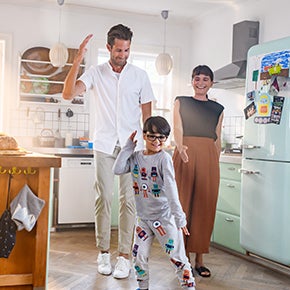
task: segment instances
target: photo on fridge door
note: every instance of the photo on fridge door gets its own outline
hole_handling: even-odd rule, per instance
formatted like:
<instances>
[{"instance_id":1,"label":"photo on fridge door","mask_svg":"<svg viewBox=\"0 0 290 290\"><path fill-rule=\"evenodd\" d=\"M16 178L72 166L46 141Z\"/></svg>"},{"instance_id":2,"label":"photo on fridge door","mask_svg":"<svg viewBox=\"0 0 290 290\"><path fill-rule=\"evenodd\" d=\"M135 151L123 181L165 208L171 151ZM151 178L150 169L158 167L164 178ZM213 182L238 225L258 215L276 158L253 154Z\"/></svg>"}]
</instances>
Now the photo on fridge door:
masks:
<instances>
[{"instance_id":1,"label":"photo on fridge door","mask_svg":"<svg viewBox=\"0 0 290 290\"><path fill-rule=\"evenodd\" d=\"M256 106L254 101L248 105L244 110L245 118L247 119L249 118L256 113Z\"/></svg>"},{"instance_id":2,"label":"photo on fridge door","mask_svg":"<svg viewBox=\"0 0 290 290\"><path fill-rule=\"evenodd\" d=\"M280 124L280 122L282 114L282 110L284 101L284 97L276 96L274 96L272 106L270 119L271 123Z\"/></svg>"}]
</instances>

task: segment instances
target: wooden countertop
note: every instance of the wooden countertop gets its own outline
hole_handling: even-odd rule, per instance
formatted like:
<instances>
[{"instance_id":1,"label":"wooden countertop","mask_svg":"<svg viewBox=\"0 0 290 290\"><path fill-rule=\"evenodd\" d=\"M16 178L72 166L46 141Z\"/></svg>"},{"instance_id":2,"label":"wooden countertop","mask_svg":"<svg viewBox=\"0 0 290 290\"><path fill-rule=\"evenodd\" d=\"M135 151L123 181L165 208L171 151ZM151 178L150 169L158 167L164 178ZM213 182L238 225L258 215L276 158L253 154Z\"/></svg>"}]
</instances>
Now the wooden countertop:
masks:
<instances>
[{"instance_id":1,"label":"wooden countertop","mask_svg":"<svg viewBox=\"0 0 290 290\"><path fill-rule=\"evenodd\" d=\"M20 167L54 167L56 168L61 167L61 157L56 156L52 155L42 154L32 152L27 154L18 156L10 155L0 155L0 167L15 167L13 166Z\"/></svg>"}]
</instances>

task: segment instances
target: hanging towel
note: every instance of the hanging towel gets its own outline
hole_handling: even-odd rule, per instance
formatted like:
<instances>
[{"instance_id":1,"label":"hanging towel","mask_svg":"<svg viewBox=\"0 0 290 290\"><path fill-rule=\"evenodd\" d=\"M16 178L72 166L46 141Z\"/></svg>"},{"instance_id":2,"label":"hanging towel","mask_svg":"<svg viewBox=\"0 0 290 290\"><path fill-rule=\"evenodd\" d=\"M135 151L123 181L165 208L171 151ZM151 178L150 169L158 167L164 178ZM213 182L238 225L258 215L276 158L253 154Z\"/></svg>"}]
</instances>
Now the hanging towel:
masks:
<instances>
[{"instance_id":1,"label":"hanging towel","mask_svg":"<svg viewBox=\"0 0 290 290\"><path fill-rule=\"evenodd\" d=\"M18 231L19 231L25 228L28 232L32 230L38 218L45 203L45 201L37 197L32 191L27 184L26 184L12 201L10 204L10 207L12 216L12 220L16 223Z\"/></svg>"}]
</instances>

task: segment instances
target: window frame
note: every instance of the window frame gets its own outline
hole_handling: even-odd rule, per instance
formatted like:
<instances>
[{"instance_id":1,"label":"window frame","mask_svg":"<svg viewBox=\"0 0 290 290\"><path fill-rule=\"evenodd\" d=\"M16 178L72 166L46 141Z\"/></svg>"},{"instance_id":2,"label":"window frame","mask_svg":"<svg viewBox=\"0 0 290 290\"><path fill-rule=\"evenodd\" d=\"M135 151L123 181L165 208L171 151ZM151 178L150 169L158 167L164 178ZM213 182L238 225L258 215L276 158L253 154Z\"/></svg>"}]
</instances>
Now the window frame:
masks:
<instances>
[{"instance_id":1,"label":"window frame","mask_svg":"<svg viewBox=\"0 0 290 290\"><path fill-rule=\"evenodd\" d=\"M171 116L167 116L167 113L170 113L172 108L173 98L176 89L174 80L177 72L177 68L174 64L177 63L177 59L178 55L177 50L178 49L168 48L167 51L171 56L173 58L173 69L168 76L158 76L157 70L155 69L155 73L160 79L156 81L150 76L150 72L145 69L147 72L155 95L157 99L160 99L160 93L163 97L168 96L166 99L161 102L154 102L153 107L153 114L163 115L163 116L171 119ZM158 46L147 46L133 45L132 43L129 57L128 62L136 65L134 62L134 57L138 57L139 54L142 57L147 55L151 58L156 59L159 53L163 52L163 48ZM92 59L93 64L101 63L105 61L105 57L98 63L99 55L99 50L108 53L106 47L102 44L97 41L92 44L91 50L95 54ZM154 62L154 68L155 64Z\"/></svg>"},{"instance_id":2,"label":"window frame","mask_svg":"<svg viewBox=\"0 0 290 290\"><path fill-rule=\"evenodd\" d=\"M7 131L8 125L10 120L9 117L10 105L13 100L12 99L4 96L12 96L11 90L12 84L11 78L12 64L11 58L12 46L12 35L8 34L0 33L0 41L2 42L1 49L1 56L0 54L1 60L0 67L1 73L0 78L1 76L0 85L0 131Z\"/></svg>"}]
</instances>

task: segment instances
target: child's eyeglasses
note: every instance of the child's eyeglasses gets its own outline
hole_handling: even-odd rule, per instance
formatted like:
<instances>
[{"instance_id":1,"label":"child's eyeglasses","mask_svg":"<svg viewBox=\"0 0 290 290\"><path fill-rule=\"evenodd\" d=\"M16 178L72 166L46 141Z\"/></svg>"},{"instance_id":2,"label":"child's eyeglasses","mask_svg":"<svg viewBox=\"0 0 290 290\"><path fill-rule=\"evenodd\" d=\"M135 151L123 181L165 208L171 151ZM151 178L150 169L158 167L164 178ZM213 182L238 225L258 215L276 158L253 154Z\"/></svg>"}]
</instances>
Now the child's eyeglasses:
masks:
<instances>
[{"instance_id":1,"label":"child's eyeglasses","mask_svg":"<svg viewBox=\"0 0 290 290\"><path fill-rule=\"evenodd\" d=\"M155 141L157 139L161 142L165 142L167 140L168 136L162 135L156 135L150 134L146 134L147 139L150 141Z\"/></svg>"}]
</instances>

